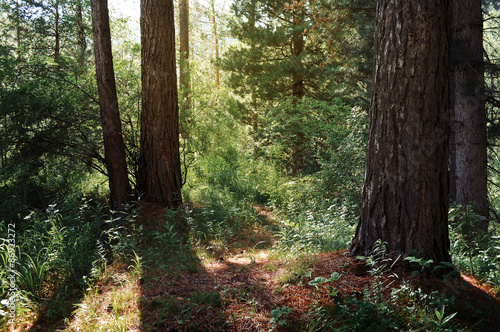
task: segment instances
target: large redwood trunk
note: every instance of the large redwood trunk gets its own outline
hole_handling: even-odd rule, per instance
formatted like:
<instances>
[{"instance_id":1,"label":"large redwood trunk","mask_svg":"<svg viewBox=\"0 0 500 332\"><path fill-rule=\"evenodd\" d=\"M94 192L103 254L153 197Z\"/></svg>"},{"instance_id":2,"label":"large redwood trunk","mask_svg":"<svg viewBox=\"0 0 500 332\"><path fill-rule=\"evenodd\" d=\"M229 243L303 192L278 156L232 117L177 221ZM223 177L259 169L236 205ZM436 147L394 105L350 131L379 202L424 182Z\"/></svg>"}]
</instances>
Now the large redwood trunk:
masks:
<instances>
[{"instance_id":1,"label":"large redwood trunk","mask_svg":"<svg viewBox=\"0 0 500 332\"><path fill-rule=\"evenodd\" d=\"M117 97L112 55L108 8L107 0L91 0L92 19L97 82L99 97L101 122L103 133L106 165L109 179L110 197L111 205L113 209L121 210L123 205L130 199L131 189L128 177L126 161L125 146L122 135L122 130Z\"/></svg>"},{"instance_id":2,"label":"large redwood trunk","mask_svg":"<svg viewBox=\"0 0 500 332\"><path fill-rule=\"evenodd\" d=\"M415 254L435 262L450 261L447 221L448 203L448 185L447 176L448 158L447 144L449 60L448 0L424 0L414 1L392 0L378 0L377 5L377 24L375 40L375 68L374 87L370 112L370 128L360 222L350 248L351 256L361 255L368 256L377 240L385 242L389 254L394 258L403 258Z\"/></svg>"},{"instance_id":3,"label":"large redwood trunk","mask_svg":"<svg viewBox=\"0 0 500 332\"><path fill-rule=\"evenodd\" d=\"M174 19L174 8L172 0L141 0L142 90L142 101L140 151L137 185L140 193L146 201L153 202L173 208L182 203L181 190L181 168L179 150L179 116L175 48Z\"/></svg>"}]
</instances>

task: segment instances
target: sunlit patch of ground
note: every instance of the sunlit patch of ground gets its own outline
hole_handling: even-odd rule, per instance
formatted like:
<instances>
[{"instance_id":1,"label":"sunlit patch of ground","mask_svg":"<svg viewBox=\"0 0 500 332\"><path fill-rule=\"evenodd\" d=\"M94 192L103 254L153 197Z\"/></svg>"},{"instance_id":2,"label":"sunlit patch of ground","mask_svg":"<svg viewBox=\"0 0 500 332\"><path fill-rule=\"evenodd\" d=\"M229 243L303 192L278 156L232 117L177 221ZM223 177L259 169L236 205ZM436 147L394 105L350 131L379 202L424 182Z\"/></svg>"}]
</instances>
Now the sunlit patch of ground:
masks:
<instances>
[{"instance_id":1,"label":"sunlit patch of ground","mask_svg":"<svg viewBox=\"0 0 500 332\"><path fill-rule=\"evenodd\" d=\"M140 318L139 301L141 294L138 278L132 276L123 265L118 268L112 266L105 271L97 284L86 292L84 300L78 305L68 326L64 331L70 332L83 331L140 331Z\"/></svg>"}]
</instances>

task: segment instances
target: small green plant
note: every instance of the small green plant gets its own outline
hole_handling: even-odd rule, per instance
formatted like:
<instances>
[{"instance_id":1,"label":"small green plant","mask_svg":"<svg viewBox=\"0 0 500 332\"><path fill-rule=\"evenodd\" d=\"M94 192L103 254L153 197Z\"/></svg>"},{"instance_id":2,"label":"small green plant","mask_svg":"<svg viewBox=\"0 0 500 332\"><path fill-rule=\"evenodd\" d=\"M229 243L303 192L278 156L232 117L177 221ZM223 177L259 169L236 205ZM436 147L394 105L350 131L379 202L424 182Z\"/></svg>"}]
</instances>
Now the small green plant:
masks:
<instances>
[{"instance_id":1,"label":"small green plant","mask_svg":"<svg viewBox=\"0 0 500 332\"><path fill-rule=\"evenodd\" d=\"M388 255L387 251L386 244L379 239L375 242L371 251L368 257L362 256L358 256L357 258L364 261L371 268L369 271L370 275L380 276L385 273L389 270L396 264L397 260L393 261Z\"/></svg>"},{"instance_id":2,"label":"small green plant","mask_svg":"<svg viewBox=\"0 0 500 332\"><path fill-rule=\"evenodd\" d=\"M128 266L130 271L131 269L131 273L134 277L139 278L140 278L143 272L142 259L142 257L138 255L136 251L133 251L134 256L133 261L133 265Z\"/></svg>"},{"instance_id":3,"label":"small green plant","mask_svg":"<svg viewBox=\"0 0 500 332\"><path fill-rule=\"evenodd\" d=\"M414 256L409 256L404 259L412 263L418 264L420 266L420 270L421 271L417 270L412 271L412 276L415 277L421 274L425 269L429 269L432 265L433 264L433 260L432 259L426 260L427 259L418 258Z\"/></svg>"},{"instance_id":4,"label":"small green plant","mask_svg":"<svg viewBox=\"0 0 500 332\"><path fill-rule=\"evenodd\" d=\"M271 318L270 322L273 328L274 329L278 327L279 326L285 326L288 324L286 316L287 317L295 308L296 307L290 308L286 306L283 307L279 307L271 311Z\"/></svg>"},{"instance_id":5,"label":"small green plant","mask_svg":"<svg viewBox=\"0 0 500 332\"><path fill-rule=\"evenodd\" d=\"M472 204L470 204L453 206L449 211L448 217L449 221L452 244L452 251L455 251L458 255L467 257L469 265L468 268L472 276L476 275L474 260L474 256L478 254L481 248L487 248L489 237L480 226L482 224L487 222L487 218L476 213L475 212Z\"/></svg>"},{"instance_id":6,"label":"small green plant","mask_svg":"<svg viewBox=\"0 0 500 332\"><path fill-rule=\"evenodd\" d=\"M330 278L327 279L323 277L317 277L309 282L308 285L313 286L313 297L315 296L317 291L319 290L319 286L325 284L325 283L329 283L337 281L340 277L340 274L337 272L335 272L331 274ZM333 290L330 285L329 287L332 292L333 292Z\"/></svg>"},{"instance_id":7,"label":"small green plant","mask_svg":"<svg viewBox=\"0 0 500 332\"><path fill-rule=\"evenodd\" d=\"M219 293L217 292L200 292L198 293L193 293L191 296L191 300L195 303L202 305L207 305L209 306L218 308L222 306L222 299Z\"/></svg>"},{"instance_id":8,"label":"small green plant","mask_svg":"<svg viewBox=\"0 0 500 332\"><path fill-rule=\"evenodd\" d=\"M451 271L444 276L449 277L457 274L452 263L448 262L440 262L437 266L432 259L425 259L413 256L409 256L404 259L416 265L420 266L420 270L412 270L412 277L416 277L423 273L427 270L434 274L442 270L447 270Z\"/></svg>"},{"instance_id":9,"label":"small green plant","mask_svg":"<svg viewBox=\"0 0 500 332\"><path fill-rule=\"evenodd\" d=\"M41 250L34 259L28 254L26 253L23 255L25 259L19 262L17 268L19 269L15 271L20 278L23 286L35 300L39 300L43 298L43 283L47 276L47 262L44 262L42 257L43 255L43 250Z\"/></svg>"},{"instance_id":10,"label":"small green plant","mask_svg":"<svg viewBox=\"0 0 500 332\"><path fill-rule=\"evenodd\" d=\"M300 256L291 262L290 261L290 266L286 273L282 275L278 278L278 282L282 283L286 283L296 281L305 281L306 279L311 277L313 264L316 262L314 256L306 255L300 255Z\"/></svg>"},{"instance_id":11,"label":"small green plant","mask_svg":"<svg viewBox=\"0 0 500 332\"><path fill-rule=\"evenodd\" d=\"M454 313L447 316L445 316L445 305L442 305L441 310L435 310L436 322L438 327L441 328L442 328L455 317L457 313Z\"/></svg>"}]
</instances>

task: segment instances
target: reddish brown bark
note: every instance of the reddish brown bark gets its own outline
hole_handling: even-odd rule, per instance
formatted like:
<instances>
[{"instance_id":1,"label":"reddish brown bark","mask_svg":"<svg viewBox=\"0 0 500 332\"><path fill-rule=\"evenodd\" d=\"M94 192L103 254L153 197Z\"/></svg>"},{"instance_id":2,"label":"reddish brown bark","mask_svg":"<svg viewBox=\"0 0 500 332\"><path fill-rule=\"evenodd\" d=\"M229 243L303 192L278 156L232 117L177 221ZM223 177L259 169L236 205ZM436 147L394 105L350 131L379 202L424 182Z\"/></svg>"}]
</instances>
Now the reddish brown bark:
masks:
<instances>
[{"instance_id":1,"label":"reddish brown bark","mask_svg":"<svg viewBox=\"0 0 500 332\"><path fill-rule=\"evenodd\" d=\"M93 29L95 62L96 66L96 73L99 97L101 123L103 132L104 145L106 166L109 180L110 196L111 205L113 209L121 210L124 204L130 199L131 189L128 177L126 161L125 146L122 135L121 119L120 118L113 65L109 19L107 0L91 0L92 21Z\"/></svg>"},{"instance_id":2,"label":"reddish brown bark","mask_svg":"<svg viewBox=\"0 0 500 332\"><path fill-rule=\"evenodd\" d=\"M179 149L179 116L175 48L174 19L174 6L172 0L141 0L142 90L142 102L139 167L138 172L137 186L144 200L175 208L182 203L181 188L181 169Z\"/></svg>"},{"instance_id":3,"label":"reddish brown bark","mask_svg":"<svg viewBox=\"0 0 500 332\"><path fill-rule=\"evenodd\" d=\"M392 0L379 0L377 4L377 24L375 40L375 68L374 87L370 112L370 128L360 220L350 248L350 254L368 256L377 240L385 241L389 254L394 258L412 255L414 250L417 255L435 262L450 261L447 220L448 204L447 158L448 88L449 79L448 0L426 0L414 1Z\"/></svg>"}]
</instances>

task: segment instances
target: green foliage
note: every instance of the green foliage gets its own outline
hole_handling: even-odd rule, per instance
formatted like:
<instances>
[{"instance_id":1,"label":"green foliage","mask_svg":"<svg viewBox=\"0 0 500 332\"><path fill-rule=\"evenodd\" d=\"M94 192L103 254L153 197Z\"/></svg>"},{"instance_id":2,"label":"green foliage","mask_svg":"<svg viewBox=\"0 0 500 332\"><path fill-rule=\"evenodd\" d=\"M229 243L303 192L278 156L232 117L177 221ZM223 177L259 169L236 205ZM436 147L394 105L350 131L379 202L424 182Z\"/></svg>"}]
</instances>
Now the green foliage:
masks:
<instances>
[{"instance_id":1,"label":"green foliage","mask_svg":"<svg viewBox=\"0 0 500 332\"><path fill-rule=\"evenodd\" d=\"M364 261L370 268L369 273L375 276L379 277L383 274L389 271L393 266L395 262L388 256L387 251L386 243L379 239L374 244L368 257L358 256L357 258Z\"/></svg>"},{"instance_id":2,"label":"green foliage","mask_svg":"<svg viewBox=\"0 0 500 332\"><path fill-rule=\"evenodd\" d=\"M328 283L336 281L340 278L340 274L337 272L333 272L330 278L326 279L323 277L317 277L313 280L311 280L308 284L315 287L318 287L318 285L321 285L325 283Z\"/></svg>"},{"instance_id":3,"label":"green foliage","mask_svg":"<svg viewBox=\"0 0 500 332\"><path fill-rule=\"evenodd\" d=\"M279 326L287 326L288 323L286 317L296 308L289 308L286 306L282 307L279 307L271 311L271 318L270 322L274 329L275 328Z\"/></svg>"},{"instance_id":4,"label":"green foliage","mask_svg":"<svg viewBox=\"0 0 500 332\"><path fill-rule=\"evenodd\" d=\"M77 292L86 288L88 284L98 277L102 266L109 257L132 254L132 250L122 245L118 246L117 240L126 237L125 233L131 232L130 224L135 220L136 214L133 210L128 214L117 217L110 213L104 204L93 198L79 195L74 195L56 204L51 204L47 210L34 210L23 219L24 223L16 223L16 265L14 270L16 275L16 285L21 296L25 293L29 298L28 302L34 303L41 308L44 303L48 305L47 315L65 315L65 309L63 303ZM6 223L2 222L0 226L1 241L0 245L4 250L8 245ZM0 263L0 275L7 275L8 266L6 258L3 253ZM0 298L6 299L8 289L2 284Z\"/></svg>"},{"instance_id":5,"label":"green foliage","mask_svg":"<svg viewBox=\"0 0 500 332\"><path fill-rule=\"evenodd\" d=\"M336 197L342 201L352 214L358 216L360 212L361 192L363 184L365 160L365 150L368 134L368 118L366 110L354 107L344 121L343 126L340 130L347 134L342 141L336 140L329 144L329 150L321 160L321 170L319 173L321 190L326 197ZM330 133L334 137L338 134Z\"/></svg>"},{"instance_id":6,"label":"green foliage","mask_svg":"<svg viewBox=\"0 0 500 332\"><path fill-rule=\"evenodd\" d=\"M184 211L180 209L177 210L167 210L166 214L158 221L160 228L152 230L148 232L142 233L142 237L138 238L147 243L142 258L142 264L143 268L148 269L152 267L166 273L176 273L179 271L186 271L197 272L199 260L193 253L193 248L191 243L187 237L182 231L185 225L185 217L181 215Z\"/></svg>"},{"instance_id":7,"label":"green foliage","mask_svg":"<svg viewBox=\"0 0 500 332\"><path fill-rule=\"evenodd\" d=\"M367 83L371 78L371 58L374 21L374 9L373 4L363 1L345 3L345 1L318 1L311 7L302 2L290 3L283 1L235 1L231 7L234 15L230 25L231 34L241 42L228 50L219 65L230 73L228 80L231 87L241 96L252 96L254 105L248 108L248 112L255 111L258 103L292 95L292 84L300 77L305 87L305 95L321 100L329 100L333 97L364 96L367 90Z\"/></svg>"},{"instance_id":8,"label":"green foliage","mask_svg":"<svg viewBox=\"0 0 500 332\"><path fill-rule=\"evenodd\" d=\"M68 2L58 2L59 20L59 55L54 54L54 21L55 3L34 3L22 1L1 1L3 14L1 18L5 27L0 34L0 54L2 86L0 90L0 199L0 214L4 219L14 222L28 214L31 209L47 208L48 204L71 192L91 167L100 170L102 159L98 146L100 142L100 125L94 88L94 73L89 65L86 48L81 50L75 41L76 19L73 5ZM84 22L89 17L83 13ZM85 57L80 58L80 50Z\"/></svg>"},{"instance_id":9,"label":"green foliage","mask_svg":"<svg viewBox=\"0 0 500 332\"><path fill-rule=\"evenodd\" d=\"M406 280L398 287L391 286L391 281L382 282L379 275L363 293L361 297L357 294L341 295L339 289L329 286L332 301L334 305L314 305L310 311L310 318L306 323L303 330L312 331L421 331L457 331L461 330L452 323L456 313L449 313L445 308L453 308L454 304L453 294L445 298L436 291L429 294L424 292L420 288L416 289ZM316 278L316 280L320 285L323 280ZM390 296L385 295L390 288Z\"/></svg>"},{"instance_id":10,"label":"green foliage","mask_svg":"<svg viewBox=\"0 0 500 332\"><path fill-rule=\"evenodd\" d=\"M412 270L412 277L416 277L425 272L431 272L433 275L438 273L442 273L441 270L450 271L445 275L445 279L451 276L457 276L460 274L454 270L456 269L453 264L449 262L441 262L436 265L432 259L425 259L413 256L409 256L404 259L410 262L415 266L419 266L420 270Z\"/></svg>"},{"instance_id":11,"label":"green foliage","mask_svg":"<svg viewBox=\"0 0 500 332\"><path fill-rule=\"evenodd\" d=\"M486 282L490 282L498 288L500 284L500 243L500 239L498 226L493 224L491 226L488 235L476 225L484 221L484 217L475 214L471 205L466 206L456 205L451 208L449 213L450 227L450 251L455 265L459 271L463 271L473 276L481 278Z\"/></svg>"},{"instance_id":12,"label":"green foliage","mask_svg":"<svg viewBox=\"0 0 500 332\"><path fill-rule=\"evenodd\" d=\"M277 106L268 109L262 121L262 141L261 146L266 155L275 162L278 168L286 168L288 172L292 173L302 172L306 174L311 174L320 170L321 161L328 159L328 154L336 150L350 132L345 123L351 109L339 99L329 102L324 102L304 97L298 101L288 98L283 99Z\"/></svg>"}]
</instances>

